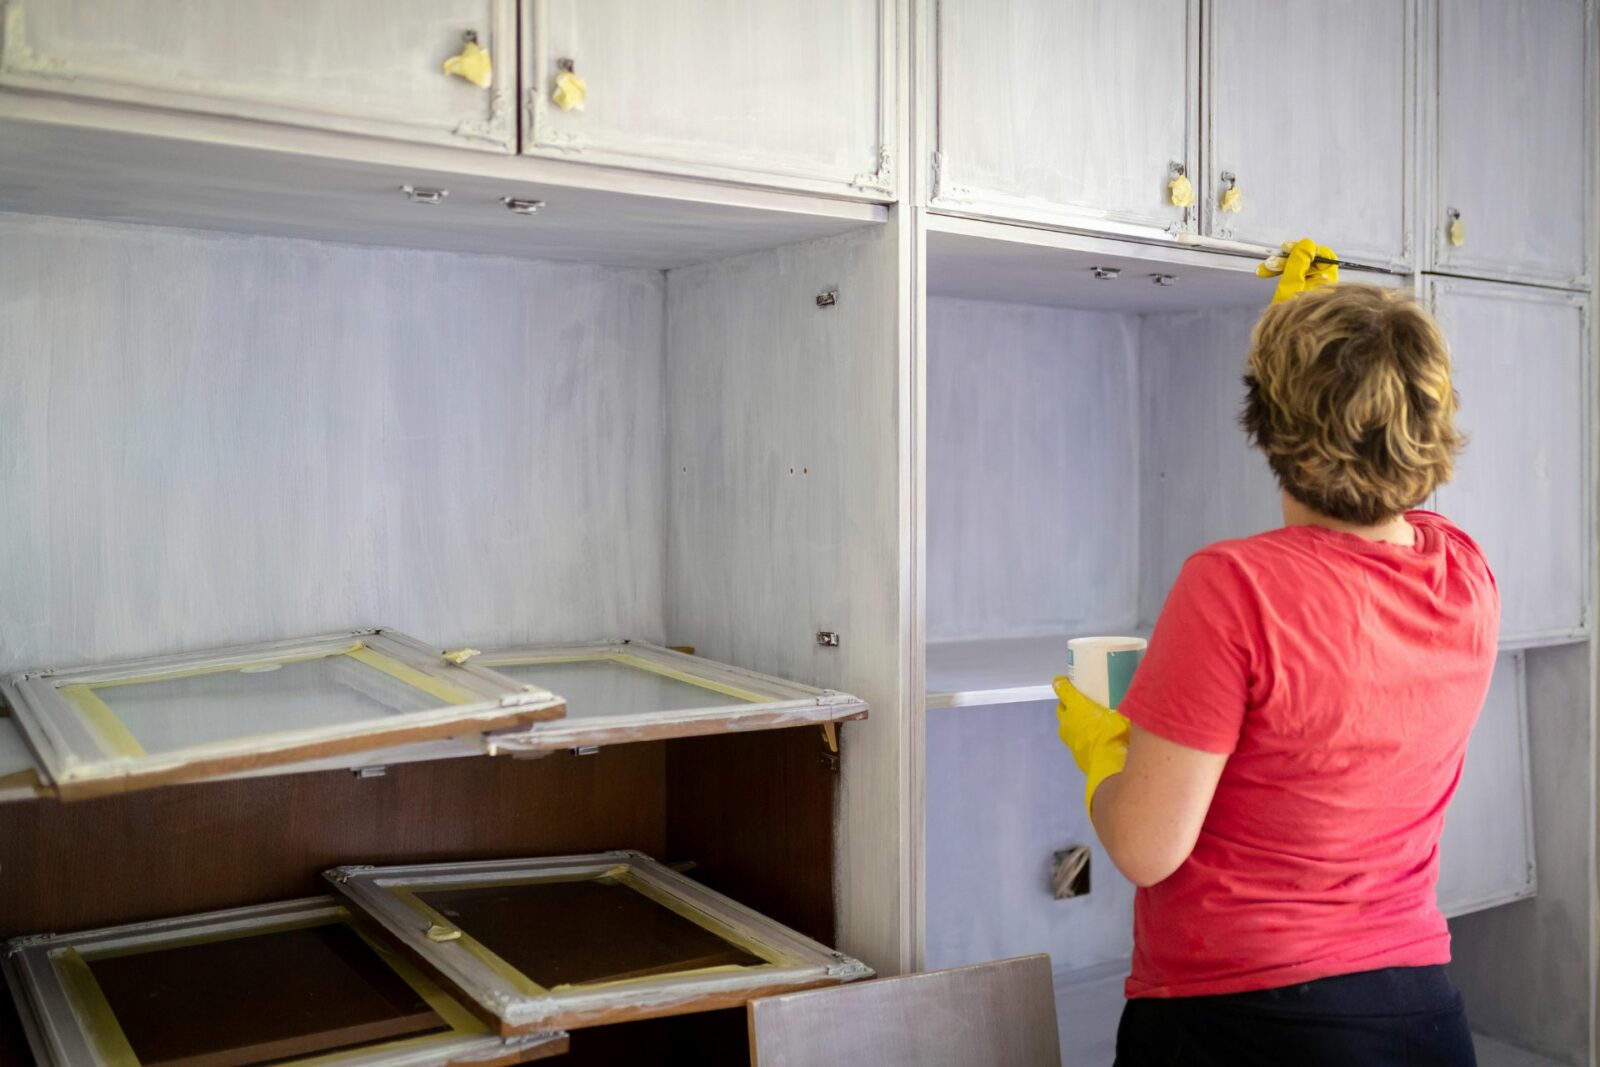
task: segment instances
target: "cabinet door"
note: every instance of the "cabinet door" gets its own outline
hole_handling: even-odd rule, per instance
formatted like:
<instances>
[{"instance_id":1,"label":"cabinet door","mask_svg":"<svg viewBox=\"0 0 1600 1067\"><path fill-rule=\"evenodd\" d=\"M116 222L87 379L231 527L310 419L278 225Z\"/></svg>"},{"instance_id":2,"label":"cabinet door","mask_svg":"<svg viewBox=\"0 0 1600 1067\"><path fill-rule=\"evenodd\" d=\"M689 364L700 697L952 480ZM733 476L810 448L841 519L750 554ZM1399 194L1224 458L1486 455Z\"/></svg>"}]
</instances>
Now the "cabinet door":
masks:
<instances>
[{"instance_id":1,"label":"cabinet door","mask_svg":"<svg viewBox=\"0 0 1600 1067\"><path fill-rule=\"evenodd\" d=\"M1207 160L1203 205L1208 234L1267 247L1309 235L1351 260L1396 267L1410 264L1408 164L1412 107L1412 61L1415 0L1212 0L1209 9L1206 68ZM1221 198L1231 186L1241 194L1237 211L1224 211Z\"/></svg>"},{"instance_id":2,"label":"cabinet door","mask_svg":"<svg viewBox=\"0 0 1600 1067\"><path fill-rule=\"evenodd\" d=\"M1192 232L1196 213L1171 206L1167 186L1178 166L1194 177L1197 143L1198 0L939 0L937 15L937 151L933 204L1002 217L1049 220L1061 216L1119 221Z\"/></svg>"},{"instance_id":3,"label":"cabinet door","mask_svg":"<svg viewBox=\"0 0 1600 1067\"><path fill-rule=\"evenodd\" d=\"M1593 21L1586 0L1541 0L1516 4L1498 0L1442 0L1439 10L1436 186L1430 230L1435 268L1454 273L1575 285L1587 284L1589 265L1593 112L1585 109ZM1459 213L1462 244L1451 243L1449 229L1452 213Z\"/></svg>"},{"instance_id":4,"label":"cabinet door","mask_svg":"<svg viewBox=\"0 0 1600 1067\"><path fill-rule=\"evenodd\" d=\"M1486 701L1470 739L1459 786L1447 812L1440 848L1438 904L1448 917L1478 910L1534 894L1536 885L1527 740L1527 714L1522 653L1506 653L1499 657Z\"/></svg>"},{"instance_id":5,"label":"cabinet door","mask_svg":"<svg viewBox=\"0 0 1600 1067\"><path fill-rule=\"evenodd\" d=\"M11 0L4 4L3 44L0 48L0 85L155 107L246 118L401 139L511 151L514 139L514 0L386 0L382 5L322 0L277 0L271 3L208 3L203 0ZM492 56L494 84L486 90L442 71L443 62L460 50L469 31Z\"/></svg>"},{"instance_id":6,"label":"cabinet door","mask_svg":"<svg viewBox=\"0 0 1600 1067\"><path fill-rule=\"evenodd\" d=\"M1430 284L1433 305L1452 347L1455 382L1460 398L1459 424L1469 437L1452 482L1438 490L1438 508L1480 543L1497 577L1502 599L1502 641L1561 637L1581 632L1587 623L1589 466L1586 428L1588 316L1585 300L1577 295L1504 284L1436 279Z\"/></svg>"},{"instance_id":7,"label":"cabinet door","mask_svg":"<svg viewBox=\"0 0 1600 1067\"><path fill-rule=\"evenodd\" d=\"M613 165L830 192L848 191L888 200L894 193L895 36L892 0L811 0L805 3L754 3L738 0L523 0L525 113L524 152ZM563 110L555 101L556 80L566 64L587 84L583 107Z\"/></svg>"}]
</instances>

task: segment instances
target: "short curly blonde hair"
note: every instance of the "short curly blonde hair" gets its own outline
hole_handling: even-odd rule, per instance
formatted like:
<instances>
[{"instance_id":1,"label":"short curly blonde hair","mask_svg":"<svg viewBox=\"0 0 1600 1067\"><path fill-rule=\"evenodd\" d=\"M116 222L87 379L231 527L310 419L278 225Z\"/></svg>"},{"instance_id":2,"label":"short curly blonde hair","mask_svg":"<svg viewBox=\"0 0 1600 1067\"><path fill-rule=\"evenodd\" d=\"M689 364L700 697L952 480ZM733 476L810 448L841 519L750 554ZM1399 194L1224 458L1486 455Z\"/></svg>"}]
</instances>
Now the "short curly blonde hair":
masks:
<instances>
[{"instance_id":1,"label":"short curly blonde hair","mask_svg":"<svg viewBox=\"0 0 1600 1067\"><path fill-rule=\"evenodd\" d=\"M1451 380L1451 362L1447 344L1434 321L1408 294L1370 284L1327 286L1268 308L1254 328L1246 378L1247 398L1240 421L1253 443L1263 451L1282 489L1305 506L1336 519L1368 526L1385 521L1424 501L1452 476L1454 459L1465 441L1453 425L1458 402Z\"/></svg>"}]
</instances>

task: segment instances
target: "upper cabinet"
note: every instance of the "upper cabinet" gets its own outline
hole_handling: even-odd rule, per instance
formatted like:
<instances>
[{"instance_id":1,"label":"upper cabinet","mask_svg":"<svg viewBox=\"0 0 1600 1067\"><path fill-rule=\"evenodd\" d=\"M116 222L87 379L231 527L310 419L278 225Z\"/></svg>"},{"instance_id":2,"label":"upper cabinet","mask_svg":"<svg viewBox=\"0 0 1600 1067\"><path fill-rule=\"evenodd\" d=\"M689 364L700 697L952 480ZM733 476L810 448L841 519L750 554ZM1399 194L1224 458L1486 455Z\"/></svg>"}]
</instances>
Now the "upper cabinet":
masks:
<instances>
[{"instance_id":1,"label":"upper cabinet","mask_svg":"<svg viewBox=\"0 0 1600 1067\"><path fill-rule=\"evenodd\" d=\"M1193 231L1196 212L1173 205L1168 184L1182 171L1196 188L1199 0L938 0L936 24L936 123L931 202L937 207L995 216L1072 222L1104 220L1146 225L1174 232Z\"/></svg>"},{"instance_id":2,"label":"upper cabinet","mask_svg":"<svg viewBox=\"0 0 1600 1067\"><path fill-rule=\"evenodd\" d=\"M741 0L523 0L524 153L632 168L892 199L895 185L896 38L893 0L810 0L806 3L753 3Z\"/></svg>"},{"instance_id":3,"label":"upper cabinet","mask_svg":"<svg viewBox=\"0 0 1600 1067\"><path fill-rule=\"evenodd\" d=\"M1399 268L1410 264L1408 165L1413 94L1414 0L1210 0L1206 36L1206 229L1212 236L1264 246L1310 235L1349 260Z\"/></svg>"},{"instance_id":4,"label":"upper cabinet","mask_svg":"<svg viewBox=\"0 0 1600 1067\"><path fill-rule=\"evenodd\" d=\"M1584 287L1590 279L1592 120L1586 118L1594 30L1593 9L1585 0L1541 0L1516 4L1498 0L1440 0L1437 33L1436 173L1429 241L1434 269L1444 272Z\"/></svg>"},{"instance_id":5,"label":"upper cabinet","mask_svg":"<svg viewBox=\"0 0 1600 1067\"><path fill-rule=\"evenodd\" d=\"M515 149L515 0L388 0L381 6L313 0L276 0L272 3L220 4L191 0L0 0L4 13L0 59L0 86L159 108L245 118L345 132L508 152ZM488 55L491 83L483 87L443 70L446 60L462 51L470 35Z\"/></svg>"},{"instance_id":6,"label":"upper cabinet","mask_svg":"<svg viewBox=\"0 0 1600 1067\"><path fill-rule=\"evenodd\" d=\"M1570 638L1587 631L1590 594L1586 580L1592 535L1589 494L1580 488L1593 483L1586 444L1591 383L1585 370L1591 345L1587 299L1551 289L1436 277L1430 284L1431 303L1452 347L1455 383L1460 399L1459 427L1469 436L1452 481L1438 491L1437 508L1477 540L1497 578L1502 603L1501 642L1520 643ZM1537 537L1538 549L1529 548L1530 537Z\"/></svg>"}]
</instances>

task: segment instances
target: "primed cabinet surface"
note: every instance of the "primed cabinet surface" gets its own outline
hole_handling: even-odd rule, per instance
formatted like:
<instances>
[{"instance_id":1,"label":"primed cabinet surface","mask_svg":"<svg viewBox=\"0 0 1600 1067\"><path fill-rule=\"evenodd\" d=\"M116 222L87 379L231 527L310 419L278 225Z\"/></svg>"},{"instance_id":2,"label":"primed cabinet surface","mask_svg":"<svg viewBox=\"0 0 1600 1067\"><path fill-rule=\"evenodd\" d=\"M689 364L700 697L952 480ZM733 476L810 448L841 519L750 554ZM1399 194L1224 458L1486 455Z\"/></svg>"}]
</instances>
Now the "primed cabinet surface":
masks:
<instances>
[{"instance_id":1,"label":"primed cabinet surface","mask_svg":"<svg viewBox=\"0 0 1600 1067\"><path fill-rule=\"evenodd\" d=\"M1585 412L1587 331L1585 302L1575 295L1526 287L1437 279L1432 284L1432 303L1452 347L1456 388L1460 398L1459 425L1470 437L1452 482L1438 490L1437 508L1479 542L1497 578L1502 600L1501 641L1560 636L1581 630L1587 624L1586 594L1588 514Z\"/></svg>"},{"instance_id":2,"label":"primed cabinet surface","mask_svg":"<svg viewBox=\"0 0 1600 1067\"><path fill-rule=\"evenodd\" d=\"M192 0L10 0L4 4L4 46L0 53L0 84L162 108L210 113L403 139L510 151L514 148L515 0L387 0L378 8L366 3L278 0L272 3L218 4ZM441 71L444 60L457 52L468 30L493 54L495 83L485 90Z\"/></svg>"},{"instance_id":3,"label":"primed cabinet surface","mask_svg":"<svg viewBox=\"0 0 1600 1067\"><path fill-rule=\"evenodd\" d=\"M1533 3L1508 3L1503 0L1445 0L1440 6L1438 36L1437 186L1433 217L1428 221L1436 269L1455 273L1575 284L1586 280L1589 270L1588 161L1594 144L1585 118L1587 38L1595 32L1584 0L1539 0ZM1454 247L1446 237L1450 210L1460 211L1465 243Z\"/></svg>"},{"instance_id":4,"label":"primed cabinet surface","mask_svg":"<svg viewBox=\"0 0 1600 1067\"><path fill-rule=\"evenodd\" d=\"M751 3L745 0L523 0L525 113L524 152L626 166L838 191L852 190L886 198L892 191L894 32L891 0L813 0L807 3ZM559 62L568 59L588 86L584 109L563 111L551 99Z\"/></svg>"},{"instance_id":5,"label":"primed cabinet surface","mask_svg":"<svg viewBox=\"0 0 1600 1067\"><path fill-rule=\"evenodd\" d=\"M1383 265L1403 265L1409 261L1407 169L1413 0L1273 0L1213 0L1209 8L1206 77L1208 158L1206 187L1201 190L1209 232L1217 237L1273 247L1286 239L1312 236L1348 259ZM1226 172L1234 175L1243 198L1238 213L1221 212L1218 206Z\"/></svg>"},{"instance_id":6,"label":"primed cabinet surface","mask_svg":"<svg viewBox=\"0 0 1600 1067\"><path fill-rule=\"evenodd\" d=\"M1536 882L1530 804L1523 653L1505 653L1498 659L1488 694L1472 734L1457 792L1449 805L1440 844L1440 865L1437 892L1439 908L1447 915L1463 914L1532 894Z\"/></svg>"},{"instance_id":7,"label":"primed cabinet surface","mask_svg":"<svg viewBox=\"0 0 1600 1067\"><path fill-rule=\"evenodd\" d=\"M1068 0L1044 4L1031 0L942 0L938 4L938 165L935 203L941 206L984 209L1004 216L1046 216L1075 210L1123 221L1192 231L1194 214L1172 206L1165 190L1174 162L1194 173L1196 112L1193 80L1198 0Z\"/></svg>"}]
</instances>

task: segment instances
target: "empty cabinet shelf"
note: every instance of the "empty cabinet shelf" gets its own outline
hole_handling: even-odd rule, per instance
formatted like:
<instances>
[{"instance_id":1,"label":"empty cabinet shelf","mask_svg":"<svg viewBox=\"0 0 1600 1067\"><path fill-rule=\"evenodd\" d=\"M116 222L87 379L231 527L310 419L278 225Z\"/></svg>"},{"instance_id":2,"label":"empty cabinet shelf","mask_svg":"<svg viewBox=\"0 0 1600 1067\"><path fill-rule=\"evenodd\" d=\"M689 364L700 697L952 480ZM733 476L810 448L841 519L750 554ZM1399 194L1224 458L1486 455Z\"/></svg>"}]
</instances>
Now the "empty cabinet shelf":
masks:
<instances>
[{"instance_id":1,"label":"empty cabinet shelf","mask_svg":"<svg viewBox=\"0 0 1600 1067\"><path fill-rule=\"evenodd\" d=\"M21 674L10 679L5 695L56 791L63 797L87 796L217 776L418 741L477 734L560 716L564 710L560 698L471 665L452 665L436 650L391 631L361 631L100 666Z\"/></svg>"},{"instance_id":2,"label":"empty cabinet shelf","mask_svg":"<svg viewBox=\"0 0 1600 1067\"><path fill-rule=\"evenodd\" d=\"M502 1038L416 968L357 929L347 909L327 897L300 900L71 934L16 939L7 949L4 969L35 1057L44 1067L158 1067L243 1067L251 1064L308 1062L376 1067L433 1067L516 1064L565 1052L568 1039L558 1032Z\"/></svg>"},{"instance_id":3,"label":"empty cabinet shelf","mask_svg":"<svg viewBox=\"0 0 1600 1067\"><path fill-rule=\"evenodd\" d=\"M491 739L496 749L527 753L647 740L826 723L865 717L868 705L855 696L795 683L642 642L613 642L500 649L485 653L473 661L525 684L561 693L567 705L566 717L513 732L497 734Z\"/></svg>"},{"instance_id":4,"label":"empty cabinet shelf","mask_svg":"<svg viewBox=\"0 0 1600 1067\"><path fill-rule=\"evenodd\" d=\"M870 976L871 969L708 889L635 851L610 852L552 858L390 867L341 867L326 873L329 880L355 908L375 919L408 957L417 960L445 986L498 1021L505 1035L562 1027L578 1027L734 1006L760 995Z\"/></svg>"}]
</instances>

